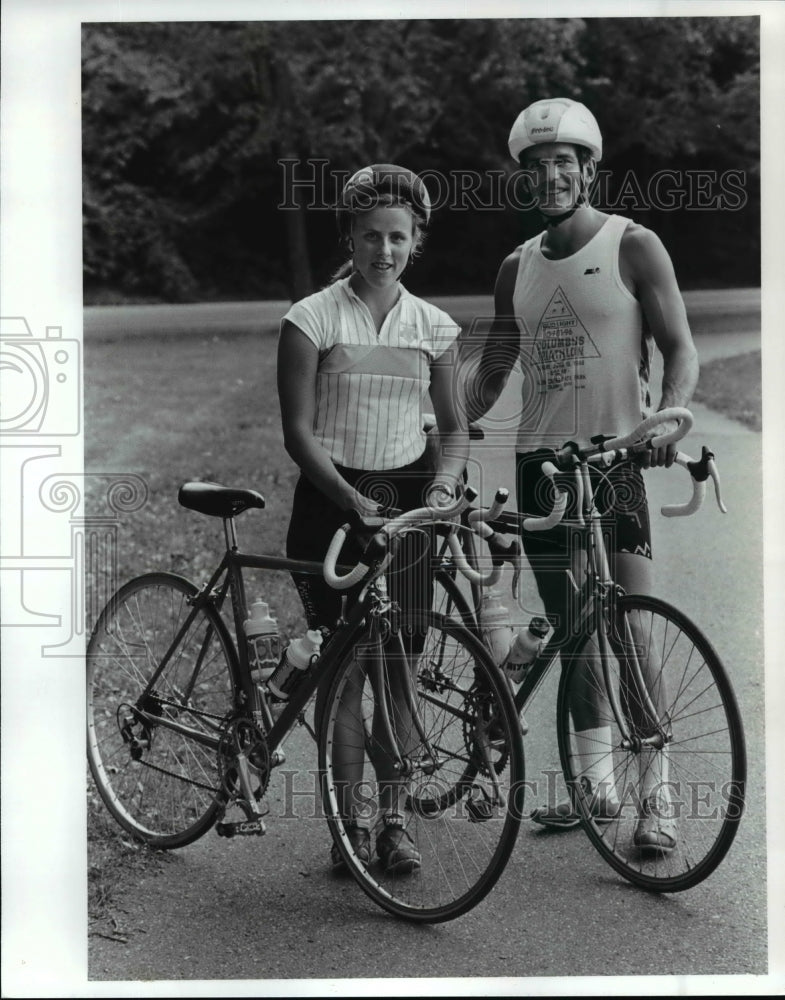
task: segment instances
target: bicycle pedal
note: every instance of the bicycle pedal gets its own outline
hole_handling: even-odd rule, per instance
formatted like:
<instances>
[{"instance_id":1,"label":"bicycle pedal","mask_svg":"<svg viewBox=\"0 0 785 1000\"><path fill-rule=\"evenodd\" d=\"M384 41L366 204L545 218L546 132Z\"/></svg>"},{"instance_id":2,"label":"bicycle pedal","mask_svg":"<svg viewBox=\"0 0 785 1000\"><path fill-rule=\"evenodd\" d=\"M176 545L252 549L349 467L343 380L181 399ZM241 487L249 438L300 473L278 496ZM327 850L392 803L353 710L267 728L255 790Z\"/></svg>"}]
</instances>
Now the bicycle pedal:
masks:
<instances>
[{"instance_id":1,"label":"bicycle pedal","mask_svg":"<svg viewBox=\"0 0 785 1000\"><path fill-rule=\"evenodd\" d=\"M495 814L495 809L493 800L489 797L485 789L477 785L473 785L469 793L466 803L467 812L469 821L475 823L485 822L493 818Z\"/></svg>"},{"instance_id":2,"label":"bicycle pedal","mask_svg":"<svg viewBox=\"0 0 785 1000\"><path fill-rule=\"evenodd\" d=\"M493 807L490 802L481 800L469 799L466 804L469 821L475 823L485 822L493 818Z\"/></svg>"},{"instance_id":3,"label":"bicycle pedal","mask_svg":"<svg viewBox=\"0 0 785 1000\"><path fill-rule=\"evenodd\" d=\"M231 838L235 836L247 836L256 835L260 836L266 834L266 827L261 817L254 819L228 823L220 822L216 824L216 832L219 837Z\"/></svg>"}]
</instances>

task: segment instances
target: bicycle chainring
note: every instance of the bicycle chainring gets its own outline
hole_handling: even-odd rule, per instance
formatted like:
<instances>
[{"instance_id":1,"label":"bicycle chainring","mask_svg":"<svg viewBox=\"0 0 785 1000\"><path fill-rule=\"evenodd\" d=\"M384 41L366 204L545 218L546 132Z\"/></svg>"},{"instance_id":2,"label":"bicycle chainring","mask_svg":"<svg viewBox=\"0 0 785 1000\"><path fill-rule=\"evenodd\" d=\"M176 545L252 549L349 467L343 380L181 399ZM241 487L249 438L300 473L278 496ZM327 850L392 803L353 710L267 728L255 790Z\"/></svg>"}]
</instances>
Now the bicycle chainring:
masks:
<instances>
[{"instance_id":1,"label":"bicycle chainring","mask_svg":"<svg viewBox=\"0 0 785 1000\"><path fill-rule=\"evenodd\" d=\"M271 758L268 741L263 731L253 720L246 717L234 717L226 720L220 733L217 760L220 779L227 801L242 804L243 797L238 776L238 757L242 754L247 759L252 780L254 797L258 802L264 796L269 782L271 766Z\"/></svg>"},{"instance_id":2,"label":"bicycle chainring","mask_svg":"<svg viewBox=\"0 0 785 1000\"><path fill-rule=\"evenodd\" d=\"M495 700L491 692L479 690L475 685L466 696L468 711L463 723L463 732L465 743L473 763L481 774L489 778L490 772L478 742L480 730L489 741L491 762L496 775L502 774L509 760L509 748L499 726L494 723L494 708ZM494 736L494 728L499 729L498 735Z\"/></svg>"}]
</instances>

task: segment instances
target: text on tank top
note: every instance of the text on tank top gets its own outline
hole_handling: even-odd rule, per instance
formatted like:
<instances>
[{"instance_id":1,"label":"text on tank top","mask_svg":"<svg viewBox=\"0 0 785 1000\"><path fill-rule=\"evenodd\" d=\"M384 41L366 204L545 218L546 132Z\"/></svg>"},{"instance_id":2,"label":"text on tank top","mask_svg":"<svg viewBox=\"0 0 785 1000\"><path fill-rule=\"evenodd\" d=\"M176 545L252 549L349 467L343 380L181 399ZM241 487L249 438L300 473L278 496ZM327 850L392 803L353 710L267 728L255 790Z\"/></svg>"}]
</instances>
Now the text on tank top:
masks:
<instances>
[{"instance_id":1,"label":"text on tank top","mask_svg":"<svg viewBox=\"0 0 785 1000\"><path fill-rule=\"evenodd\" d=\"M513 294L514 312L521 332L520 355L523 373L522 401L516 449L520 452L543 446L559 448L568 440L587 445L594 434L624 434L650 411L649 380L651 361L651 337L645 333L641 306L620 278L619 247L628 219L611 215L588 243L578 251L565 259L550 260L541 253L542 234L523 244Z\"/></svg>"}]
</instances>

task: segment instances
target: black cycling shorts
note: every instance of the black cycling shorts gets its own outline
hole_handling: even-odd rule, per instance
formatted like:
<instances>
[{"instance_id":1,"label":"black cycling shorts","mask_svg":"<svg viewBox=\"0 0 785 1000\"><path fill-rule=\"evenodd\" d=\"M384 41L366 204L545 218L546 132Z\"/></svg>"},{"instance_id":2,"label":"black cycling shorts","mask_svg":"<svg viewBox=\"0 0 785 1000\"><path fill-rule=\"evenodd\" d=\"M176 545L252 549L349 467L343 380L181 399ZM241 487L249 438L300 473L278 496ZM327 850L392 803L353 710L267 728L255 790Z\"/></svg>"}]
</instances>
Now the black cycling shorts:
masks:
<instances>
[{"instance_id":1,"label":"black cycling shorts","mask_svg":"<svg viewBox=\"0 0 785 1000\"><path fill-rule=\"evenodd\" d=\"M640 468L628 460L606 467L589 466L596 506L602 517L602 526L609 558L618 553L630 553L651 559L651 533L645 486ZM565 607L569 597L569 585L563 571L571 566L571 528L563 525L550 531L542 532L522 531L521 535L525 553L534 573L539 592L548 614L556 614ZM554 455L547 448L516 455L516 482L518 510L522 513L538 516L547 515L552 509L554 497L550 479L541 472L542 463ZM575 514L577 497L574 473L557 475L557 486L569 495L565 519Z\"/></svg>"},{"instance_id":2,"label":"black cycling shorts","mask_svg":"<svg viewBox=\"0 0 785 1000\"><path fill-rule=\"evenodd\" d=\"M292 512L286 542L286 553L289 558L322 562L335 532L347 521L346 513L314 486L306 476L301 475L296 485ZM433 480L433 471L424 457L405 467L379 472L336 467L339 473L360 493L386 507L409 510L424 506L426 493ZM390 596L405 609L430 609L432 601L433 586L429 563L430 539L418 531L403 537L396 558L386 573ZM346 591L338 591L330 587L320 575L292 573L293 578L302 601L309 628L332 627L340 614L342 597L347 594L349 607L361 588L357 586ZM361 550L349 537L339 557L341 564L352 567L360 560Z\"/></svg>"}]
</instances>

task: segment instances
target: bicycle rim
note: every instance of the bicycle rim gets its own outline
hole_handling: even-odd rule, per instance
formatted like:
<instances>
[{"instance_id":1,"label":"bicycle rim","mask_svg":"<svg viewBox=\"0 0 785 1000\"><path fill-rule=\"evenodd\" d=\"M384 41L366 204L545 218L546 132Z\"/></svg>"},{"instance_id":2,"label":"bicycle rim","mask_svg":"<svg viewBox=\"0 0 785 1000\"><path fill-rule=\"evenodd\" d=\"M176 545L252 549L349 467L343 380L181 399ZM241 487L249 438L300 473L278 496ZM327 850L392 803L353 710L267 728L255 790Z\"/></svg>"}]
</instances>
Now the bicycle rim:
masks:
<instances>
[{"instance_id":1,"label":"bicycle rim","mask_svg":"<svg viewBox=\"0 0 785 1000\"><path fill-rule=\"evenodd\" d=\"M153 846L167 848L183 846L198 838L211 827L221 806L221 783L216 746L221 723L233 707L235 652L219 614L208 608L200 609L151 690L142 698L153 674L191 610L190 600L198 591L191 583L175 575L162 573L139 577L121 588L102 612L87 648L87 746L90 768L101 798L117 821L131 834ZM208 747L166 727L166 721L176 722L210 738L214 745Z\"/></svg>"},{"instance_id":2,"label":"bicycle rim","mask_svg":"<svg viewBox=\"0 0 785 1000\"><path fill-rule=\"evenodd\" d=\"M385 661L383 693L376 694L368 650L361 641L335 672L326 704L319 745L324 807L336 844L355 879L376 903L398 916L421 922L438 922L456 918L480 902L499 879L513 848L522 816L524 767L521 734L508 686L482 646L465 629L435 613L419 620L427 626L423 651L406 666L387 654ZM390 810L391 795L397 800L407 833L421 860L418 869L408 873L385 871L377 855L366 865L354 852L348 835L353 819L368 828L374 845L383 829L382 816ZM383 696L395 721L398 741L410 763L410 773L391 794L388 755L385 761L385 732L379 721ZM412 723L412 712L400 711L401 697L392 693L390 678L402 669L411 669L417 681L410 689L426 737L425 741Z\"/></svg>"},{"instance_id":3,"label":"bicycle rim","mask_svg":"<svg viewBox=\"0 0 785 1000\"><path fill-rule=\"evenodd\" d=\"M618 598L608 635L613 652L609 671L633 740L626 749L617 723L606 701L593 737L594 781L587 781L588 742L576 743L570 705L576 697L578 663L572 663L562 676L559 694L559 742L564 773L588 836L605 860L628 880L646 889L667 892L686 890L706 878L719 865L733 842L743 810L746 773L746 759L742 724L733 690L717 654L700 630L683 614L660 599L631 595ZM665 742L661 749L636 742L652 737L659 728ZM642 664L645 679L642 692L634 664ZM610 795L611 806L603 806L604 797Z\"/></svg>"}]
</instances>

